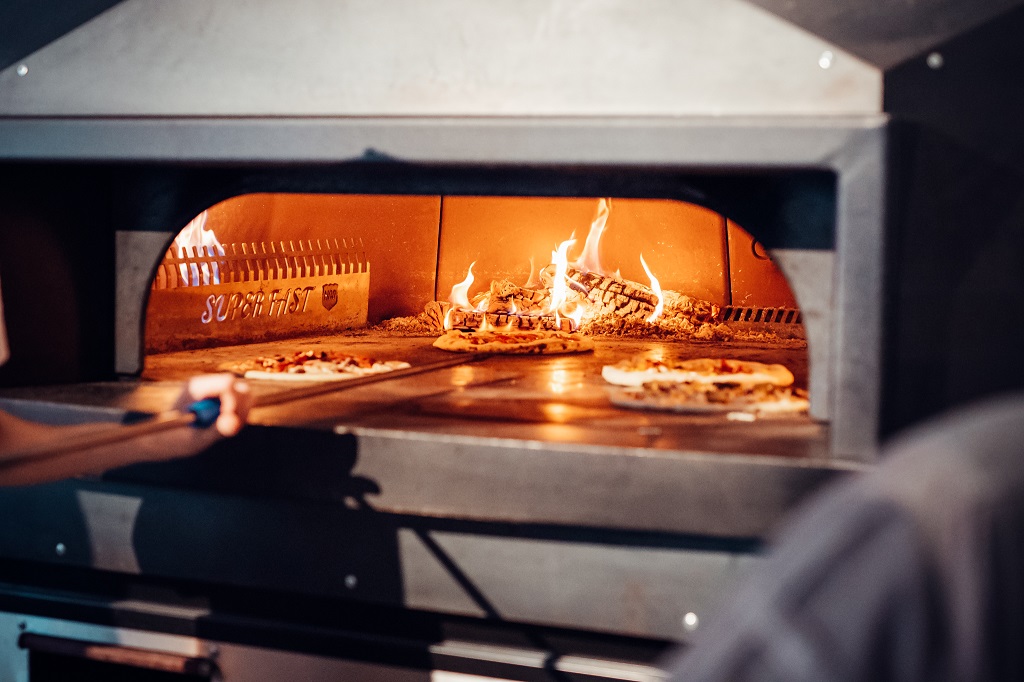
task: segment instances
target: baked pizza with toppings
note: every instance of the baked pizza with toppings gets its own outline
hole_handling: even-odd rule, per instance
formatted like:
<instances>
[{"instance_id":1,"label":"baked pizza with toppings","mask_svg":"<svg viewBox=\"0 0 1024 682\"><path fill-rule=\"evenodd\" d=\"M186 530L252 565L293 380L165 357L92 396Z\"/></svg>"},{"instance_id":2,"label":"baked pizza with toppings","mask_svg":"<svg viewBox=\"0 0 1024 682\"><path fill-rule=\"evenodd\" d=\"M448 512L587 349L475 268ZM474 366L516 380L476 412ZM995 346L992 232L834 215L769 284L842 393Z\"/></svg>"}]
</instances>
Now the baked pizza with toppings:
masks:
<instances>
[{"instance_id":1,"label":"baked pizza with toppings","mask_svg":"<svg viewBox=\"0 0 1024 682\"><path fill-rule=\"evenodd\" d=\"M608 393L611 403L621 407L690 413L747 412L762 414L789 414L806 412L809 406L806 392L793 387L794 377L786 366L733 359L702 359L679 361L665 361L640 357L603 367L602 376L616 387Z\"/></svg>"},{"instance_id":2,"label":"baked pizza with toppings","mask_svg":"<svg viewBox=\"0 0 1024 682\"><path fill-rule=\"evenodd\" d=\"M610 383L620 386L640 386L651 381L668 382L689 382L709 384L726 383L747 386L762 384L789 386L794 382L794 375L783 365L733 359L724 359L660 360L641 355L612 365L603 366L602 377Z\"/></svg>"},{"instance_id":3,"label":"baked pizza with toppings","mask_svg":"<svg viewBox=\"0 0 1024 682\"><path fill-rule=\"evenodd\" d=\"M348 379L410 367L409 363L401 361L383 361L368 357L355 355L333 350L308 350L291 353L267 356L225 366L224 369L240 375L247 379L297 381L327 381Z\"/></svg>"},{"instance_id":4,"label":"baked pizza with toppings","mask_svg":"<svg viewBox=\"0 0 1024 682\"><path fill-rule=\"evenodd\" d=\"M510 354L559 354L589 352L595 348L592 340L579 334L561 331L543 330L499 331L471 331L454 329L448 331L434 342L433 346L444 350L456 352Z\"/></svg>"}]
</instances>

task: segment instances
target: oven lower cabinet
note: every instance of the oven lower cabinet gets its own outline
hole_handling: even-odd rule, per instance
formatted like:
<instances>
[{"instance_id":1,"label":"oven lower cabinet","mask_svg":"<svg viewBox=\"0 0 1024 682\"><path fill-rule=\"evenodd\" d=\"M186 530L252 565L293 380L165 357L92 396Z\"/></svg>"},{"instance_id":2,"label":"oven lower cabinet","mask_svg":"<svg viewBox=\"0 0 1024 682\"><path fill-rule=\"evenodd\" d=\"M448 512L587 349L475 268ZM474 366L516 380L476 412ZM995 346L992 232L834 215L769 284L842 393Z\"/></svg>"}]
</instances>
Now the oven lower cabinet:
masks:
<instances>
[{"instance_id":1,"label":"oven lower cabinet","mask_svg":"<svg viewBox=\"0 0 1024 682\"><path fill-rule=\"evenodd\" d=\"M365 504L213 492L106 481L73 480L40 486L4 489L0 498L0 680L90 679L76 670L100 666L152 667L143 678L118 678L104 671L100 679L225 679L389 679L632 680L657 679L660 657L700 626L740 573L756 560L756 541L598 528L456 520L379 512Z\"/></svg>"},{"instance_id":2,"label":"oven lower cabinet","mask_svg":"<svg viewBox=\"0 0 1024 682\"><path fill-rule=\"evenodd\" d=\"M239 682L264 682L268 680L376 680L398 682L485 682L489 680L660 680L660 671L654 667L586 657L551 658L541 652L503 647L484 647L456 642L432 646L434 656L462 672L319 655L160 633L0 612L0 680L44 682L75 680L137 681L216 680Z\"/></svg>"},{"instance_id":3,"label":"oven lower cabinet","mask_svg":"<svg viewBox=\"0 0 1024 682\"><path fill-rule=\"evenodd\" d=\"M11 591L10 586L0 586L0 601L17 601L24 612L0 612L0 682L51 682L73 680L131 681L136 682L219 680L238 682L277 680L368 680L450 682L485 682L489 680L627 680L639 682L664 678L656 663L635 660L658 656L659 645L606 638L589 644L611 655L577 652L562 655L556 650L573 638L570 634L535 633L527 643L499 643L452 639L434 641L278 621L222 613L214 616L204 610L133 599L107 603L80 594ZM93 617L98 623L37 614L65 611L80 618ZM119 621L162 627L158 629L120 626ZM220 638L197 634L203 631L220 632ZM523 633L509 630L507 640Z\"/></svg>"},{"instance_id":4,"label":"oven lower cabinet","mask_svg":"<svg viewBox=\"0 0 1024 682\"><path fill-rule=\"evenodd\" d=\"M264 682L268 680L373 680L405 682L485 682L489 680L659 680L662 674L656 667L588 657L553 657L541 651L450 642L431 646L423 652L454 670L404 665L398 655L399 662L369 661L261 647L156 632L105 626L22 614L0 613L0 681L64 682L68 680L149 681L222 680L236 682Z\"/></svg>"}]
</instances>

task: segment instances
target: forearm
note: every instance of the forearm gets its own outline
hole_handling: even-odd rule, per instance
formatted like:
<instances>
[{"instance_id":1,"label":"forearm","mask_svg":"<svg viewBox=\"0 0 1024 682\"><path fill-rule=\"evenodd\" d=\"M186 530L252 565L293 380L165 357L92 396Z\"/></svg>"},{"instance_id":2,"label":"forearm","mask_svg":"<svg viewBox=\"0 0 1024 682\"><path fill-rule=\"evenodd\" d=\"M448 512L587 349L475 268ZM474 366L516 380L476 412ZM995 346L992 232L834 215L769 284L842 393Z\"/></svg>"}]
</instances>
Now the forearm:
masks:
<instances>
[{"instance_id":1,"label":"forearm","mask_svg":"<svg viewBox=\"0 0 1024 682\"><path fill-rule=\"evenodd\" d=\"M106 429L120 428L112 424L59 427L50 427L27 422L17 425L18 435L6 442L0 453L0 485L25 485L47 482L84 474L93 474L134 463L170 459L194 454L208 447L220 437L214 428L199 429L188 426L179 426L160 433L134 437L125 431L126 438L106 445L76 449L66 449L68 441ZM46 451L48 444L64 450L51 454ZM21 455L28 446L32 448L32 456L26 457ZM12 441L17 447L9 446Z\"/></svg>"},{"instance_id":2,"label":"forearm","mask_svg":"<svg viewBox=\"0 0 1024 682\"><path fill-rule=\"evenodd\" d=\"M168 459L192 455L208 447L219 438L234 435L243 427L252 401L248 385L229 374L195 376L185 384L177 402L170 410L171 422L159 421L154 424L127 427L114 424L92 424L69 426L49 426L20 419L0 411L0 485L22 485L51 481L70 476L95 473L133 463ZM178 425L176 415L184 415L197 400L216 399L220 405L215 423L205 428L194 428L191 423ZM97 440L89 437L101 432L112 437ZM155 431L150 426L164 430Z\"/></svg>"}]
</instances>

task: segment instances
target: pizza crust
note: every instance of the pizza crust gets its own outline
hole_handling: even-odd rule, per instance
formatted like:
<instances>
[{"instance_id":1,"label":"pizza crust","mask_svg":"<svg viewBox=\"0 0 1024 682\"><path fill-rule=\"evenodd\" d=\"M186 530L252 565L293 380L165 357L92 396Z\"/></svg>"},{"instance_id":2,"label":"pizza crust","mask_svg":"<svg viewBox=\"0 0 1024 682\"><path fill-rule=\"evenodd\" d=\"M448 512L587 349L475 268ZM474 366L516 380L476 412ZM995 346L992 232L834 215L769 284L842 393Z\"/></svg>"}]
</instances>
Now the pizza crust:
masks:
<instances>
[{"instance_id":1,"label":"pizza crust","mask_svg":"<svg viewBox=\"0 0 1024 682\"><path fill-rule=\"evenodd\" d=\"M687 414L710 414L740 412L767 415L797 414L807 412L810 403L803 392L792 388L763 384L752 388L735 385L722 385L666 382L652 382L640 387L618 387L609 390L609 398L612 405L633 409L668 411Z\"/></svg>"},{"instance_id":2,"label":"pizza crust","mask_svg":"<svg viewBox=\"0 0 1024 682\"><path fill-rule=\"evenodd\" d=\"M593 340L575 333L556 331L516 331L506 332L450 330L434 342L433 346L443 350L456 352L509 354L561 354L587 352L594 350Z\"/></svg>"},{"instance_id":3,"label":"pizza crust","mask_svg":"<svg viewBox=\"0 0 1024 682\"><path fill-rule=\"evenodd\" d=\"M681 361L662 361L639 357L602 367L602 376L607 382L619 386L638 387L653 381L685 383L693 382L706 384L723 383L736 384L742 386L754 386L762 384L789 386L794 382L793 374L783 365L728 359L701 359Z\"/></svg>"}]
</instances>

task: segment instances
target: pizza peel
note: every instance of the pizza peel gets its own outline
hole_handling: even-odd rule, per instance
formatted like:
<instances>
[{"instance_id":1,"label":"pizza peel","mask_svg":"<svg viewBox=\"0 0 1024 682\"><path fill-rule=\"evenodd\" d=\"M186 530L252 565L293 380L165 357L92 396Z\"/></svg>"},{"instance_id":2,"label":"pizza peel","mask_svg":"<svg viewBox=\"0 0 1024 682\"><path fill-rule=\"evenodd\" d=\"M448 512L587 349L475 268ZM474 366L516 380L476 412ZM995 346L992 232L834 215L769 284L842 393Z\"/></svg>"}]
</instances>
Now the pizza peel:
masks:
<instances>
[{"instance_id":1,"label":"pizza peel","mask_svg":"<svg viewBox=\"0 0 1024 682\"><path fill-rule=\"evenodd\" d=\"M21 449L0 460L0 468L21 464L27 461L126 442L141 437L185 426L207 428L213 425L220 413L220 398L208 398L194 403L183 409L163 412L142 423L99 428L94 432L77 434L54 443L47 443ZM431 363L343 380L306 386L265 394L255 398L251 410L288 403L383 382L486 360L491 354L480 353L471 355L460 355Z\"/></svg>"}]
</instances>

